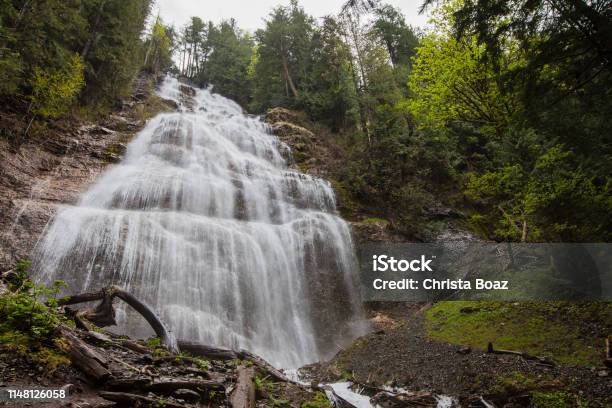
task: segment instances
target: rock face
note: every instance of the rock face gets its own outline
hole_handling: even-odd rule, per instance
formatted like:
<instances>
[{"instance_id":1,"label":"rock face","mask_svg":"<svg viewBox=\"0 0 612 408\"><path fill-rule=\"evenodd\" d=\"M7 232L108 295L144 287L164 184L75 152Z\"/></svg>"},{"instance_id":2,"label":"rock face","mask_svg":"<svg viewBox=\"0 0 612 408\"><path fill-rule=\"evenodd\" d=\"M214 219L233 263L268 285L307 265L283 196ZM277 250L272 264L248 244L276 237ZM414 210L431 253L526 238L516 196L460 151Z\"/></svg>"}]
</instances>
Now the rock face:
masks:
<instances>
[{"instance_id":1,"label":"rock face","mask_svg":"<svg viewBox=\"0 0 612 408\"><path fill-rule=\"evenodd\" d=\"M350 222L357 244L359 245L374 242L392 242L390 243L404 242L406 238L397 234L393 233L389 225L389 222L385 220L376 220L374 221L367 220L359 222Z\"/></svg>"},{"instance_id":2,"label":"rock face","mask_svg":"<svg viewBox=\"0 0 612 408\"><path fill-rule=\"evenodd\" d=\"M294 111L283 108L273 108L266 114L265 121L269 124L272 131L280 140L290 146L295 166L302 171L315 176L328 179L333 169L343 157L341 150L318 132L314 124L307 119L304 113Z\"/></svg>"},{"instance_id":3,"label":"rock face","mask_svg":"<svg viewBox=\"0 0 612 408\"><path fill-rule=\"evenodd\" d=\"M5 139L0 139L0 272L12 269L16 260L28 257L43 231L59 206L76 204L80 194L98 175L106 166L119 160L131 136L144 125L147 116L146 111L168 109L160 99L152 100L145 80L139 80L133 97L125 101L121 110L112 114L101 124L84 124L73 119L50 124L42 137L29 140L17 147L13 146Z\"/></svg>"}]
</instances>

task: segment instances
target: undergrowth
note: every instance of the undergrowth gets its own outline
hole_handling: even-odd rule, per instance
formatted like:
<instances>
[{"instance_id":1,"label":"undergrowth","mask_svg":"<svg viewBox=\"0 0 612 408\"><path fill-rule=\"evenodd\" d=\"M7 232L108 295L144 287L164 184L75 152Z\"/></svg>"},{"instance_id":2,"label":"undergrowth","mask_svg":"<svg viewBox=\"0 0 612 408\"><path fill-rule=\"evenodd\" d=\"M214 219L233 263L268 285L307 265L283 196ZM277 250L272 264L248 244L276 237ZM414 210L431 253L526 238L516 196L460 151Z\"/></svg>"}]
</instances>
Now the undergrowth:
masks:
<instances>
[{"instance_id":1,"label":"undergrowth","mask_svg":"<svg viewBox=\"0 0 612 408\"><path fill-rule=\"evenodd\" d=\"M14 352L20 356L26 357L36 364L46 366L49 371L53 371L61 365L68 365L69 361L66 355L61 351L61 340L55 335L60 324L68 324L67 320L56 311L58 303L57 294L64 285L63 281L57 281L49 288L34 284L32 280L28 278L29 261L21 260L17 264L7 280L8 291L0 296L0 347Z\"/></svg>"}]
</instances>

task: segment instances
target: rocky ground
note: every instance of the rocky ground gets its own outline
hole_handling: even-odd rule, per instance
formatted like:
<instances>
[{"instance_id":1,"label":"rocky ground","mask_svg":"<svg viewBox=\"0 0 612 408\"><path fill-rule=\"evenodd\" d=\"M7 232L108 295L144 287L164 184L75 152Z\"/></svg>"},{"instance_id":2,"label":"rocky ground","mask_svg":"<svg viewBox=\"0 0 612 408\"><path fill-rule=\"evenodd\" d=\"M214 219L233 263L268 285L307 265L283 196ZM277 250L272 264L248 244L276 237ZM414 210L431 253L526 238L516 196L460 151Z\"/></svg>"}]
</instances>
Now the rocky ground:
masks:
<instances>
[{"instance_id":1,"label":"rocky ground","mask_svg":"<svg viewBox=\"0 0 612 408\"><path fill-rule=\"evenodd\" d=\"M303 373L319 382L330 382L347 379L374 389L385 387L397 387L413 391L427 391L437 394L445 394L458 399L465 406L481 397L497 406L511 407L532 406L530 396L533 392L560 393L589 402L590 406L611 406L612 402L612 381L605 367L599 368L575 367L544 364L540 361L527 359L514 355L493 354L463 346L445 343L431 339L424 330L424 311L430 306L425 304L381 304L370 304L370 317L374 325L373 332L357 340L349 347L338 353L331 361L305 368ZM579 406L577 402L573 404L549 406Z\"/></svg>"},{"instance_id":2,"label":"rocky ground","mask_svg":"<svg viewBox=\"0 0 612 408\"><path fill-rule=\"evenodd\" d=\"M98 380L71 366L62 366L51 372L39 364L34 364L27 358L0 347L0 389L48 387L65 389L69 395L66 399L46 402L14 402L5 405L12 407L39 406L52 408L59 407L83 408L88 407L203 407L228 406L236 386L240 370L253 366L253 376L249 380L255 393L257 407L283 406L299 407L304 403L317 398L317 391L290 382L274 380L266 371L256 367L248 360L219 360L197 357L185 354L171 354L164 349L142 341L134 342L107 332L87 332L76 330L78 337L92 350L100 355L111 376Z\"/></svg>"}]
</instances>

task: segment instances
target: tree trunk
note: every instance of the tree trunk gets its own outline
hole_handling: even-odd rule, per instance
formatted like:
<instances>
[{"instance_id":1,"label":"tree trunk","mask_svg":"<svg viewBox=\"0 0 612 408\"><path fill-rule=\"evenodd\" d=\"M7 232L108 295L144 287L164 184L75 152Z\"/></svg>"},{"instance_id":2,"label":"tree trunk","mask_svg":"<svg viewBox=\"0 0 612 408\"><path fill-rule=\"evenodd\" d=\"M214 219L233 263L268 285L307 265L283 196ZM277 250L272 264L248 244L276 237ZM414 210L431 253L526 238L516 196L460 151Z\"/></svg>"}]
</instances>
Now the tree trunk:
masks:
<instances>
[{"instance_id":1,"label":"tree trunk","mask_svg":"<svg viewBox=\"0 0 612 408\"><path fill-rule=\"evenodd\" d=\"M139 300L130 293L116 286L103 289L98 292L88 293L72 296L60 301L60 305L68 305L81 303L98 300L103 300L95 309L86 311L83 316L94 323L102 327L116 324L114 319L115 313L112 303L114 297L120 298L133 308L146 319L160 339L162 344L168 348L172 352L178 352L175 340L163 323L151 308Z\"/></svg>"},{"instance_id":2,"label":"tree trunk","mask_svg":"<svg viewBox=\"0 0 612 408\"><path fill-rule=\"evenodd\" d=\"M293 81L289 72L288 65L286 59L286 58L283 54L282 60L283 68L285 77L295 99L296 97L296 100L299 96L298 92Z\"/></svg>"},{"instance_id":3,"label":"tree trunk","mask_svg":"<svg viewBox=\"0 0 612 408\"><path fill-rule=\"evenodd\" d=\"M240 366L238 369L238 376L236 385L230 396L229 401L232 408L255 408L255 387L254 382L255 370L251 367Z\"/></svg>"},{"instance_id":4,"label":"tree trunk","mask_svg":"<svg viewBox=\"0 0 612 408\"><path fill-rule=\"evenodd\" d=\"M233 350L218 348L178 339L177 342L179 349L194 355L204 357L211 359L224 360L230 360L239 359L251 361L256 366L264 372L279 381L295 383L289 379L279 370L260 357L253 354L245 350Z\"/></svg>"},{"instance_id":5,"label":"tree trunk","mask_svg":"<svg viewBox=\"0 0 612 408\"><path fill-rule=\"evenodd\" d=\"M61 346L69 356L72 363L75 367L97 382L102 382L109 378L111 374L107 368L108 364L107 360L99 353L90 347L80 339L66 326L61 326L59 330L63 341Z\"/></svg>"}]
</instances>

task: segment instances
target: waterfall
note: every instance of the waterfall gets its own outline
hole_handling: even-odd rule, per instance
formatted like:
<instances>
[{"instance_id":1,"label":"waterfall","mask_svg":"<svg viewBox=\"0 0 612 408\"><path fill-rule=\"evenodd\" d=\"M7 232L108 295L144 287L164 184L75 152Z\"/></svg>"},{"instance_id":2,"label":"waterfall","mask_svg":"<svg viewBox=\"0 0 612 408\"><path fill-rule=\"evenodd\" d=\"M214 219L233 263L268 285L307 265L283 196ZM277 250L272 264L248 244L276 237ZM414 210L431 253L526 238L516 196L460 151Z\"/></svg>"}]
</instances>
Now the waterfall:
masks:
<instances>
[{"instance_id":1,"label":"waterfall","mask_svg":"<svg viewBox=\"0 0 612 408\"><path fill-rule=\"evenodd\" d=\"M270 133L266 125L258 118L246 115L236 103L210 91L191 88L168 76L160 88L160 96L180 103L179 111L160 114L150 120L128 146L124 160L105 171L83 196L77 205L62 207L41 238L33 256L38 280L45 282L61 279L68 284L67 294L95 290L113 283L125 288L154 308L177 337L216 346L248 349L280 367L296 367L329 357L344 343L359 334L362 316L357 283L357 268L349 226L336 214L334 193L328 182L299 172L287 166L290 149ZM121 331L138 337L152 334L141 317L124 307L117 316Z\"/></svg>"}]
</instances>

